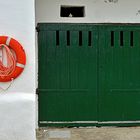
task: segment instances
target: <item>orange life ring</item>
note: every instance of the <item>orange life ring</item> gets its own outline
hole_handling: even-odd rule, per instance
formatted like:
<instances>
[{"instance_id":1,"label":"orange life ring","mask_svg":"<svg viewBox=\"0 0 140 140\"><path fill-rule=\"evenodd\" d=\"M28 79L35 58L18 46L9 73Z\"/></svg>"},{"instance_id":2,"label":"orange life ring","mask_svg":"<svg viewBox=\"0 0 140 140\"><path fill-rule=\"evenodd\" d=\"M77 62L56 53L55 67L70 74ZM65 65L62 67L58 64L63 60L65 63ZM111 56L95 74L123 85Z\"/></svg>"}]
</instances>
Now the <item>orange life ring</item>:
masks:
<instances>
[{"instance_id":1,"label":"orange life ring","mask_svg":"<svg viewBox=\"0 0 140 140\"><path fill-rule=\"evenodd\" d=\"M15 69L10 75L2 77L0 77L0 82L6 82L11 81L11 80L16 78L21 74L24 69L26 62L26 55L24 50L20 43L16 40L7 36L0 36L0 44L4 44L6 45L14 51L16 56L16 65Z\"/></svg>"}]
</instances>

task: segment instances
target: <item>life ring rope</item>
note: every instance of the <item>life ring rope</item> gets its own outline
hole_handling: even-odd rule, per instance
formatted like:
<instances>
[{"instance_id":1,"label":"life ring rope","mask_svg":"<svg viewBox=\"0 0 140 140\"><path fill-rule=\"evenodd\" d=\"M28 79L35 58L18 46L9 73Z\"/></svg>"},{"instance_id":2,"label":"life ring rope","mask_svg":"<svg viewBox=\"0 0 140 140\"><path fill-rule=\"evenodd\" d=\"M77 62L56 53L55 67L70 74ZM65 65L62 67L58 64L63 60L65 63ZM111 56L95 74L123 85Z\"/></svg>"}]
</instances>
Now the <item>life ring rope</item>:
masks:
<instances>
[{"instance_id":1,"label":"life ring rope","mask_svg":"<svg viewBox=\"0 0 140 140\"><path fill-rule=\"evenodd\" d=\"M0 36L0 49L2 53L2 55L0 61L0 82L7 82L11 81L16 78L21 74L25 67L26 61L26 55L24 50L21 44L16 40L10 37L6 36ZM6 63L5 65L5 61L6 59Z\"/></svg>"},{"instance_id":2,"label":"life ring rope","mask_svg":"<svg viewBox=\"0 0 140 140\"><path fill-rule=\"evenodd\" d=\"M0 44L0 48L2 53L1 52L2 56L1 54L0 67L0 77L3 78L6 76L9 76L12 72L13 74L14 69L15 71L16 63L16 59L14 54L10 48L6 45L4 44ZM7 64L4 64L5 63Z\"/></svg>"},{"instance_id":3,"label":"life ring rope","mask_svg":"<svg viewBox=\"0 0 140 140\"><path fill-rule=\"evenodd\" d=\"M8 86L6 87L1 87L0 85L0 90L2 91L6 91L11 87L14 82L14 78L13 80L12 78Z\"/></svg>"}]
</instances>

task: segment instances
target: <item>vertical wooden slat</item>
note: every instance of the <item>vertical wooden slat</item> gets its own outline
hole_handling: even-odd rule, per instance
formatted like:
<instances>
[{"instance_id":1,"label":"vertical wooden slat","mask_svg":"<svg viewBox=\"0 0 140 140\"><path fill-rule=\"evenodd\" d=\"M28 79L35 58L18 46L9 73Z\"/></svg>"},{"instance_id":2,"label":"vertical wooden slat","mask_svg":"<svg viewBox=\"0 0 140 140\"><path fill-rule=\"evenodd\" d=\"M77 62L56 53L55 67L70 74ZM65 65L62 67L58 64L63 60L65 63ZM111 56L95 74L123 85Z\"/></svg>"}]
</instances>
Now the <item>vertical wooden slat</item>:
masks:
<instances>
[{"instance_id":1,"label":"vertical wooden slat","mask_svg":"<svg viewBox=\"0 0 140 140\"><path fill-rule=\"evenodd\" d=\"M47 68L46 72L47 78L46 76L47 81L46 86L49 90L50 89L56 88L57 84L55 79L56 75L55 68L55 63L56 59L55 61L56 49L56 31L46 31L47 35L46 40L47 53L46 60L47 64L46 62L46 70ZM45 49L44 50L45 52Z\"/></svg>"},{"instance_id":2,"label":"vertical wooden slat","mask_svg":"<svg viewBox=\"0 0 140 140\"><path fill-rule=\"evenodd\" d=\"M68 89L69 87L69 58L67 44L67 32L65 31L60 31L60 47L58 49L60 50L60 54L59 59L60 59L59 62L60 60L59 71L59 78L60 76L59 83L60 87L58 88L63 89Z\"/></svg>"},{"instance_id":3,"label":"vertical wooden slat","mask_svg":"<svg viewBox=\"0 0 140 140\"><path fill-rule=\"evenodd\" d=\"M70 31L70 43L69 52L69 56L70 62L69 60L70 65L69 70L70 68L70 88L73 89L77 89L78 87L78 68L79 66L78 61L79 53L78 55L79 51L78 52L79 48L79 44L78 31Z\"/></svg>"},{"instance_id":4,"label":"vertical wooden slat","mask_svg":"<svg viewBox=\"0 0 140 140\"><path fill-rule=\"evenodd\" d=\"M115 34L114 35L115 40L114 47L120 47L120 30L114 30Z\"/></svg>"}]
</instances>

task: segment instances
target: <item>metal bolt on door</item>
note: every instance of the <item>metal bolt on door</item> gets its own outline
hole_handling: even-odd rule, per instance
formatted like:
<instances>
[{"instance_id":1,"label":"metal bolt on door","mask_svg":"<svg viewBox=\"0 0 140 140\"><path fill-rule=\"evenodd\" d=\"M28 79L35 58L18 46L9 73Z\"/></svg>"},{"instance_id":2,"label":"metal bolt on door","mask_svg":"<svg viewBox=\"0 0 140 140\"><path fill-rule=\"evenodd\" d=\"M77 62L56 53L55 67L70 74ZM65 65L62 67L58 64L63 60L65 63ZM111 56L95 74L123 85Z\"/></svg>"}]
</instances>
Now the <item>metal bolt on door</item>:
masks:
<instances>
[{"instance_id":1,"label":"metal bolt on door","mask_svg":"<svg viewBox=\"0 0 140 140\"><path fill-rule=\"evenodd\" d=\"M139 75L140 67L140 45L139 36L140 38L139 26L129 25L120 25L116 26L112 25L78 24L48 24L42 23L38 25L38 34L39 68L38 84L39 98L39 126L90 126L97 125L95 126L104 125L120 125L125 124L129 125L138 124L140 119L140 73Z\"/></svg>"}]
</instances>

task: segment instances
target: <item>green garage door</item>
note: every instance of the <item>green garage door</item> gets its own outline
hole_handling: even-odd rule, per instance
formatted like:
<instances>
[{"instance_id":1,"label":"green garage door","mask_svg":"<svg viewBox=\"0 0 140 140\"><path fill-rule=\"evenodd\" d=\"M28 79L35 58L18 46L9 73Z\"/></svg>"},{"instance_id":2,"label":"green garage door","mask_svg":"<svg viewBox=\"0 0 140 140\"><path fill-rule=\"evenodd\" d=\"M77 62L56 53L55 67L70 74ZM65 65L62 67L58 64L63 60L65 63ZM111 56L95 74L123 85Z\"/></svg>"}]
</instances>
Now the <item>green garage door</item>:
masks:
<instances>
[{"instance_id":1,"label":"green garage door","mask_svg":"<svg viewBox=\"0 0 140 140\"><path fill-rule=\"evenodd\" d=\"M95 126L104 125L122 125L126 124L129 125L138 124L140 119L140 46L140 31L138 26L131 25L117 25L119 26L107 25L81 24L42 24L38 24L38 40L39 62L38 90L39 96L39 126L86 126L97 125Z\"/></svg>"}]
</instances>

